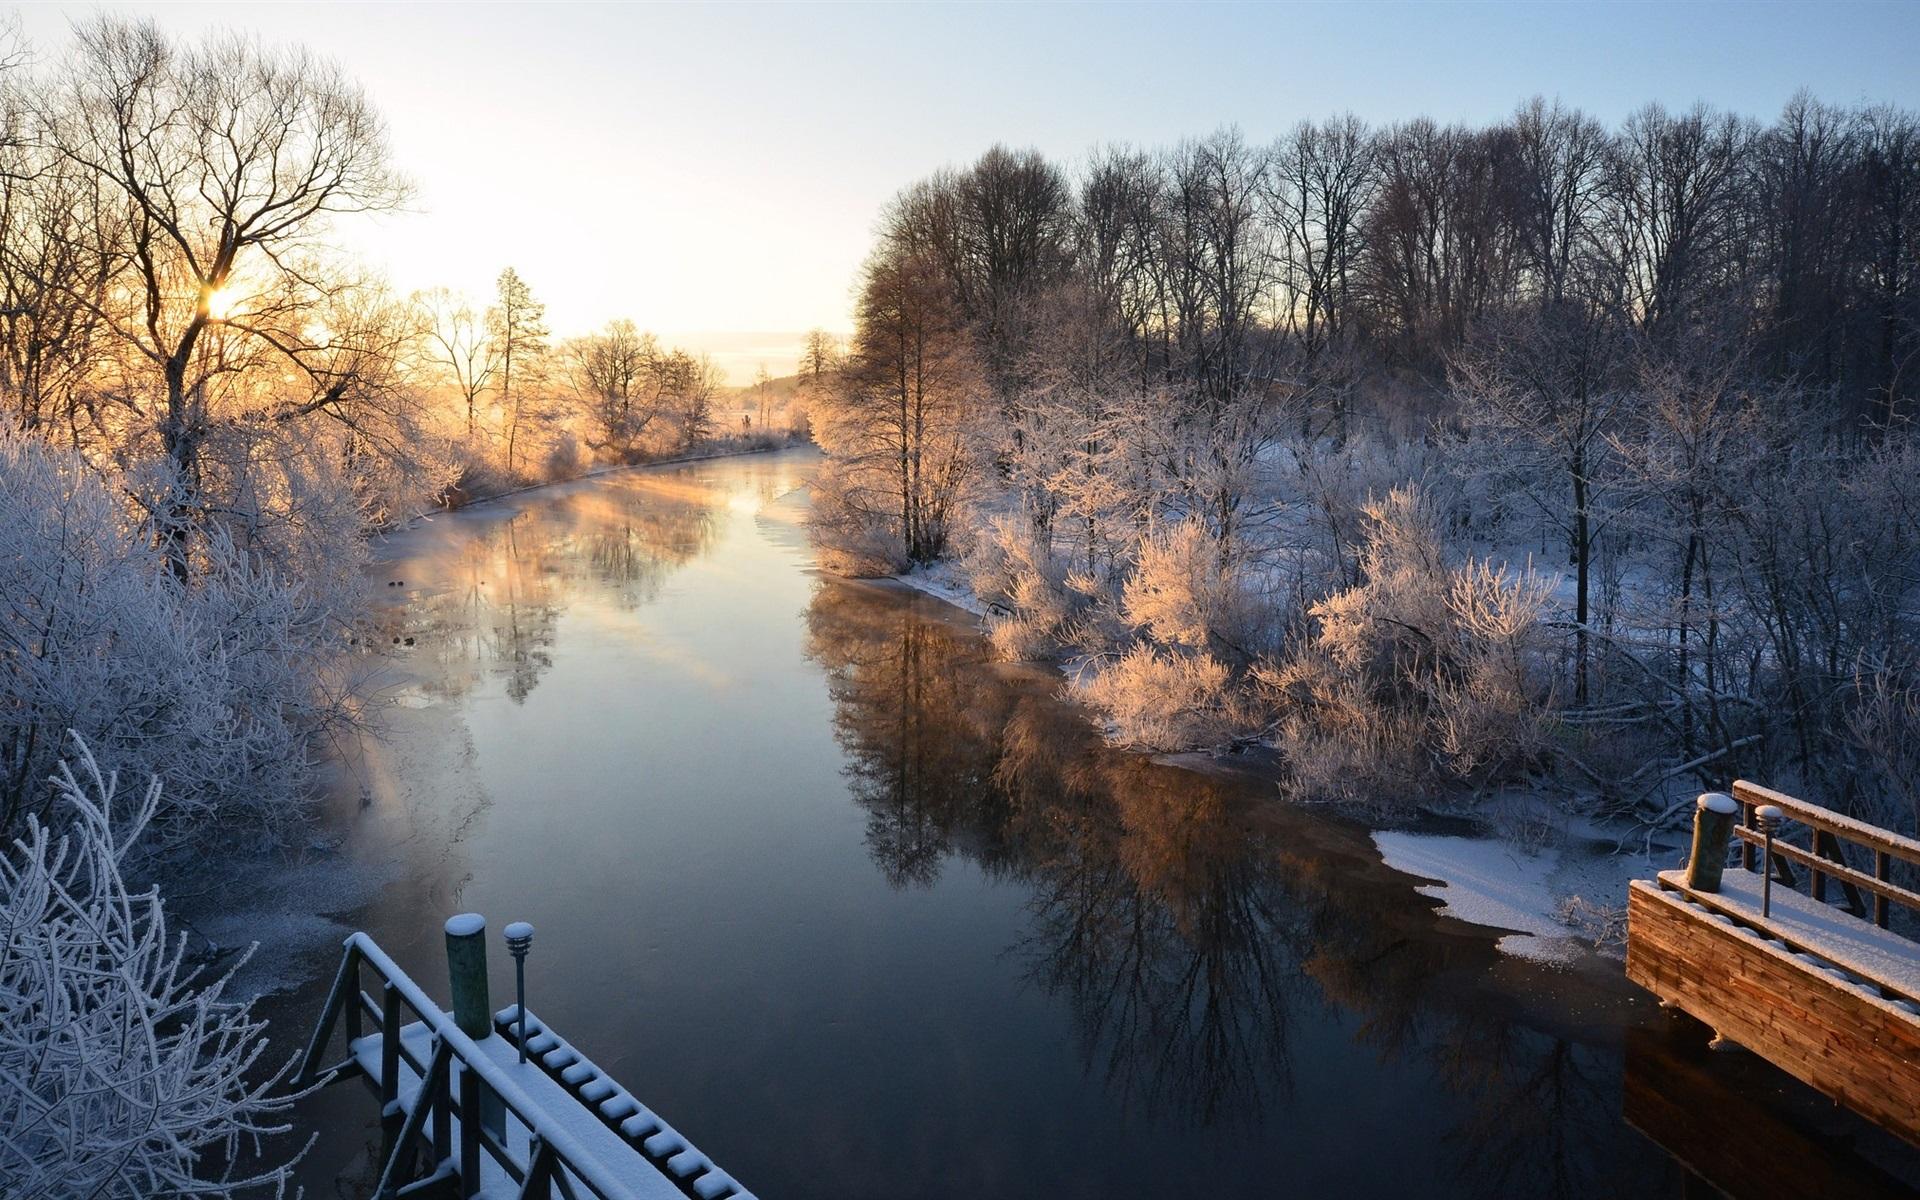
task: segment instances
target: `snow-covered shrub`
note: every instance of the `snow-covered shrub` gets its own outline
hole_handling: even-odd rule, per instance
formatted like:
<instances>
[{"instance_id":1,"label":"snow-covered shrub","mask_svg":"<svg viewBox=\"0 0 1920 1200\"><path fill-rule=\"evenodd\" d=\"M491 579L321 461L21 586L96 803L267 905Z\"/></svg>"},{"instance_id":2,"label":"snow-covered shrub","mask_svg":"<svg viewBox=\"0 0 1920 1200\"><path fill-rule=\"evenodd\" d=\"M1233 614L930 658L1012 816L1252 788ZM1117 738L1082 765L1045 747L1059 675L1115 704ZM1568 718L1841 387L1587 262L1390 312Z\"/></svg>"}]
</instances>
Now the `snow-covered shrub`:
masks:
<instances>
[{"instance_id":1,"label":"snow-covered shrub","mask_svg":"<svg viewBox=\"0 0 1920 1200\"><path fill-rule=\"evenodd\" d=\"M973 539L964 562L975 594L992 607L987 621L990 638L1000 658L1013 661L1041 660L1055 655L1074 640L1074 623L1090 597L1070 586L1071 571L1026 518L997 513Z\"/></svg>"},{"instance_id":2,"label":"snow-covered shrub","mask_svg":"<svg viewBox=\"0 0 1920 1200\"><path fill-rule=\"evenodd\" d=\"M571 430L562 429L556 432L547 448L541 478L548 482L572 479L582 475L587 469L587 458L578 439Z\"/></svg>"},{"instance_id":3,"label":"snow-covered shrub","mask_svg":"<svg viewBox=\"0 0 1920 1200\"><path fill-rule=\"evenodd\" d=\"M170 789L149 841L162 848L192 837L216 822L263 832L297 815L306 780L308 740L318 728L347 717L350 694L338 670L347 638L342 616L356 555L335 547L347 565L319 563L328 543L312 531L216 525L203 537L185 580L126 514L98 474L73 456L28 437L0 436L0 697L0 833L17 830L28 813L51 814L52 790L46 785L67 730L84 735L106 770L168 778ZM297 585L267 560L270 552L313 581Z\"/></svg>"},{"instance_id":4,"label":"snow-covered shrub","mask_svg":"<svg viewBox=\"0 0 1920 1200\"><path fill-rule=\"evenodd\" d=\"M1220 546L1201 520L1191 518L1151 533L1139 542L1134 568L1122 587L1122 605L1127 620L1163 646L1222 653L1244 660L1252 658L1258 641L1272 628L1271 618L1249 594L1246 565L1224 562Z\"/></svg>"},{"instance_id":5,"label":"snow-covered shrub","mask_svg":"<svg viewBox=\"0 0 1920 1200\"><path fill-rule=\"evenodd\" d=\"M1231 688L1232 674L1227 666L1205 651L1173 649L1164 653L1142 642L1108 666L1084 669L1072 685L1078 698L1102 714L1108 723L1108 738L1116 744L1159 752L1222 744L1245 730L1246 722Z\"/></svg>"},{"instance_id":6,"label":"snow-covered shrub","mask_svg":"<svg viewBox=\"0 0 1920 1200\"><path fill-rule=\"evenodd\" d=\"M132 892L121 871L130 849L159 811L161 787L156 779L132 805L116 795L116 778L103 772L81 741L75 771L62 762L54 786L62 810L59 833L35 817L0 860L0 1188L7 1196L127 1198L284 1193L291 1166L262 1165L263 1139L289 1129L284 1118L295 1097L280 1093L282 1071L260 1071L266 1029L247 1004L224 997L230 974L209 978L184 965L184 938L171 937L159 891Z\"/></svg>"},{"instance_id":7,"label":"snow-covered shrub","mask_svg":"<svg viewBox=\"0 0 1920 1200\"><path fill-rule=\"evenodd\" d=\"M1554 697L1551 658L1542 627L1550 588L1535 576L1472 560L1454 567L1443 556L1439 515L1416 488L1398 488L1367 508L1368 527L1360 554L1361 582L1312 606L1312 631L1280 665L1260 668L1259 675L1277 692L1285 713L1280 732L1302 795L1369 801L1371 793L1404 795L1407 788L1429 778L1482 781L1537 763L1549 752Z\"/></svg>"}]
</instances>

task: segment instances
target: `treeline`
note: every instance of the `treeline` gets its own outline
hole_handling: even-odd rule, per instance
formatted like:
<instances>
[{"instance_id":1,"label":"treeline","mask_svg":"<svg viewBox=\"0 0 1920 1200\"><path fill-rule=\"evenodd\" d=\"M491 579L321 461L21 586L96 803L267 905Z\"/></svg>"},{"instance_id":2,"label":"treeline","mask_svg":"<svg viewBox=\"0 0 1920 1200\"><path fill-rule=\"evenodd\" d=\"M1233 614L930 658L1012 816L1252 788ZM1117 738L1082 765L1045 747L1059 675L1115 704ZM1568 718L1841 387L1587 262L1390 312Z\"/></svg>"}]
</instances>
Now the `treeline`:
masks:
<instances>
[{"instance_id":1,"label":"treeline","mask_svg":"<svg viewBox=\"0 0 1920 1200\"><path fill-rule=\"evenodd\" d=\"M439 290L405 297L335 248L339 223L403 206L409 194L375 105L339 68L297 49L273 49L234 34L182 45L151 24L98 15L77 25L70 48L37 63L12 31L0 33L0 435L0 838L51 812L53 767L77 731L107 773L166 777L165 801L146 830L150 845L183 848L238 821L269 839L301 814L315 741L359 722L363 535L429 508L613 464L679 455L763 430L718 426L722 378L713 364L616 320L594 335L557 342L532 287L509 268L485 305Z\"/></svg>"},{"instance_id":2,"label":"treeline","mask_svg":"<svg viewBox=\"0 0 1920 1200\"><path fill-rule=\"evenodd\" d=\"M815 532L829 557L848 570L891 571L954 559L993 612L994 637L1011 657L1063 657L1117 739L1160 748L1262 738L1285 752L1300 794L1405 804L1438 786L1552 779L1618 807L1662 811L1669 792L1751 773L1819 789L1828 799L1914 820L1916 512L1912 422L1920 372L1920 119L1890 106L1834 108L1802 94L1771 124L1711 109L1642 108L1616 127L1538 99L1491 127L1308 121L1268 146L1229 130L1157 152L1102 148L1071 169L1003 147L906 189L887 209L859 286L858 329L814 428L832 457L819 485Z\"/></svg>"}]
</instances>

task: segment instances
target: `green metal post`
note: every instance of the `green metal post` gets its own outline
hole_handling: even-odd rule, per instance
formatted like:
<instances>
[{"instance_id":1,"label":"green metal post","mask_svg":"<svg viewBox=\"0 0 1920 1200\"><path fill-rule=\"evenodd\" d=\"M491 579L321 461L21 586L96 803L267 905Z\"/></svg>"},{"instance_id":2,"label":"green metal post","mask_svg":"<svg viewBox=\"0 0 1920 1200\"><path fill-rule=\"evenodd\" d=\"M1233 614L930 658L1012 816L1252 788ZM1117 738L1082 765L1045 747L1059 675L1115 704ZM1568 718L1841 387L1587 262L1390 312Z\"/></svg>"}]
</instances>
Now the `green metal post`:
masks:
<instances>
[{"instance_id":1,"label":"green metal post","mask_svg":"<svg viewBox=\"0 0 1920 1200\"><path fill-rule=\"evenodd\" d=\"M445 927L449 975L454 1019L461 1031L478 1042L492 1034L485 939L485 920L480 914L466 913L450 918Z\"/></svg>"}]
</instances>

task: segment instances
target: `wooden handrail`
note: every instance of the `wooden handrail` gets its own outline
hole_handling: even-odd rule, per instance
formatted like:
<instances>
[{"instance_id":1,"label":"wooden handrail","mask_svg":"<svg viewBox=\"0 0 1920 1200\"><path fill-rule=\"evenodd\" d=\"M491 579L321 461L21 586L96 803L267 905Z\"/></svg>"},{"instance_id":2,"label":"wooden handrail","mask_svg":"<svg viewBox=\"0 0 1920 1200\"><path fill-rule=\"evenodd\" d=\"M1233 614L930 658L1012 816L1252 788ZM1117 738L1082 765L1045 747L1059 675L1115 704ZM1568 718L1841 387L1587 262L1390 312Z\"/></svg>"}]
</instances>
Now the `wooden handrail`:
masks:
<instances>
[{"instance_id":1,"label":"wooden handrail","mask_svg":"<svg viewBox=\"0 0 1920 1200\"><path fill-rule=\"evenodd\" d=\"M1828 875L1853 884L1865 891L1920 912L1920 894L1883 880L1831 859L1823 858L1801 847L1783 841L1776 837L1772 845L1772 853L1808 867L1811 871ZM1751 828L1737 826L1734 833L1740 840L1756 847L1764 847L1765 836Z\"/></svg>"},{"instance_id":2,"label":"wooden handrail","mask_svg":"<svg viewBox=\"0 0 1920 1200\"><path fill-rule=\"evenodd\" d=\"M1866 917L1861 892L1873 895L1872 922L1881 929L1889 926L1889 900L1920 913L1920 894L1890 882L1891 862L1895 859L1920 867L1920 841L1746 780L1735 780L1732 791L1741 806L1742 822L1735 835L1742 844L1742 861L1747 870L1772 869L1773 864L1759 865L1758 858L1766 839L1755 827L1755 809L1766 804L1779 808L1783 814L1812 831L1812 848L1804 849L1776 838L1772 848L1790 886L1793 880L1785 862L1798 862L1810 871L1813 898L1824 901L1827 878L1840 881L1854 915ZM1868 848L1874 857L1871 875L1846 863L1839 843L1844 840Z\"/></svg>"},{"instance_id":3,"label":"wooden handrail","mask_svg":"<svg viewBox=\"0 0 1920 1200\"><path fill-rule=\"evenodd\" d=\"M1749 808L1765 805L1777 806L1788 816L1810 827L1831 833L1837 837L1884 852L1892 857L1920 867L1920 840L1913 839L1745 780L1736 780L1733 785L1734 797Z\"/></svg>"}]
</instances>

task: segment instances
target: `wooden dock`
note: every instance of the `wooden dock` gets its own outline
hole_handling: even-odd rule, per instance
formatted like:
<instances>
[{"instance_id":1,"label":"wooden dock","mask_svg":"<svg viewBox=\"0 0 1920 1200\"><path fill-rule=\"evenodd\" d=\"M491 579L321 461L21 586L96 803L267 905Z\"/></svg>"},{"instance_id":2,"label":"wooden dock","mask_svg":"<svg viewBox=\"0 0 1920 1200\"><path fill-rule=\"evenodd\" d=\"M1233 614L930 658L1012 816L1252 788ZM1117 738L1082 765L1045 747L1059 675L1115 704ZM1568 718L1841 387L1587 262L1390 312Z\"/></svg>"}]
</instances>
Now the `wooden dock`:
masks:
<instances>
[{"instance_id":1,"label":"wooden dock","mask_svg":"<svg viewBox=\"0 0 1920 1200\"><path fill-rule=\"evenodd\" d=\"M1630 886L1627 975L1662 1001L1710 1025L1718 1040L1742 1046L1910 1142L1920 1145L1920 945L1893 929L1893 905L1920 913L1920 896L1893 881L1893 864L1920 865L1920 842L1744 781L1733 788L1742 819L1733 832L1742 851L1735 869L1669 871ZM1723 843L1697 852L1725 854Z\"/></svg>"},{"instance_id":2,"label":"wooden dock","mask_svg":"<svg viewBox=\"0 0 1920 1200\"><path fill-rule=\"evenodd\" d=\"M752 1195L685 1138L527 1012L523 1023L519 1005L487 1013L482 925L448 923L456 1012L443 1011L363 932L350 936L329 998L296 1076L296 1085L362 1079L381 1105L383 1142L377 1200L420 1197L503 1200L753 1200ZM322 1060L338 1028L345 1055L329 1067ZM361 987L368 972L378 981L378 999ZM527 1045L523 1055L518 1036L524 1027Z\"/></svg>"}]
</instances>

